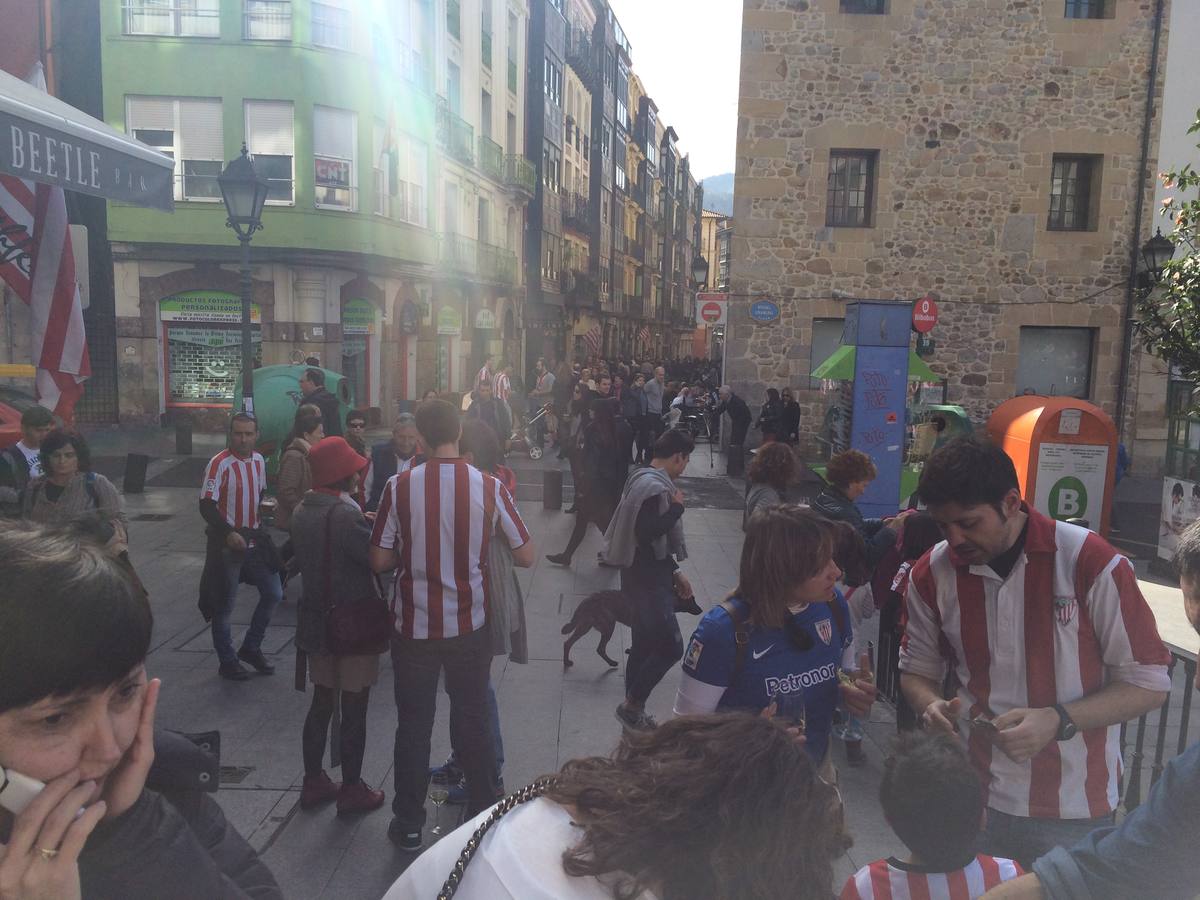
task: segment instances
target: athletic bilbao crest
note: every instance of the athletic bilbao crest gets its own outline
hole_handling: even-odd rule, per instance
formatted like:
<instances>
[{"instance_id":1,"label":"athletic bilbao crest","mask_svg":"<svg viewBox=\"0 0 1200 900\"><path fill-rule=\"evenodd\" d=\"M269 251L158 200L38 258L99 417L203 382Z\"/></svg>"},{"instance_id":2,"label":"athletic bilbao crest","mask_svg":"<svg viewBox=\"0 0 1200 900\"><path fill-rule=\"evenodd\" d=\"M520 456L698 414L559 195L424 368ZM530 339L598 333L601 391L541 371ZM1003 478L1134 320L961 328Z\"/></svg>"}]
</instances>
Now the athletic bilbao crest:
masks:
<instances>
[{"instance_id":1,"label":"athletic bilbao crest","mask_svg":"<svg viewBox=\"0 0 1200 900\"><path fill-rule=\"evenodd\" d=\"M1077 600L1073 597L1056 597L1054 601L1056 617L1060 625L1065 626L1069 625L1075 616L1077 609Z\"/></svg>"},{"instance_id":2,"label":"athletic bilbao crest","mask_svg":"<svg viewBox=\"0 0 1200 900\"><path fill-rule=\"evenodd\" d=\"M827 619L817 623L816 628L818 635L826 645L830 645L832 638L832 630L831 621Z\"/></svg>"}]
</instances>

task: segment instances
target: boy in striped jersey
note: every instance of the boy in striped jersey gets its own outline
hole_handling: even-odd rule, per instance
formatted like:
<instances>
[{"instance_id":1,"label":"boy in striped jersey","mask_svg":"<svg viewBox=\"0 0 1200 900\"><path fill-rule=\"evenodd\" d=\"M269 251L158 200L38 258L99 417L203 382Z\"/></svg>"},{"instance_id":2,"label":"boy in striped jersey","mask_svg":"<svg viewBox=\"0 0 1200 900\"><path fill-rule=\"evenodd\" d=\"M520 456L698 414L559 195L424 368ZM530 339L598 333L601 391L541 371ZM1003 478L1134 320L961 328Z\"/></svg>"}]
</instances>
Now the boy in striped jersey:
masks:
<instances>
[{"instance_id":1,"label":"boy in striped jersey","mask_svg":"<svg viewBox=\"0 0 1200 900\"><path fill-rule=\"evenodd\" d=\"M846 882L839 900L975 900L992 888L1023 873L1014 861L975 853L975 847L985 814L981 780L958 742L951 736L912 731L901 738L897 751L888 759L880 791L881 805L889 825L908 849L908 857L882 859L865 866Z\"/></svg>"}]
</instances>

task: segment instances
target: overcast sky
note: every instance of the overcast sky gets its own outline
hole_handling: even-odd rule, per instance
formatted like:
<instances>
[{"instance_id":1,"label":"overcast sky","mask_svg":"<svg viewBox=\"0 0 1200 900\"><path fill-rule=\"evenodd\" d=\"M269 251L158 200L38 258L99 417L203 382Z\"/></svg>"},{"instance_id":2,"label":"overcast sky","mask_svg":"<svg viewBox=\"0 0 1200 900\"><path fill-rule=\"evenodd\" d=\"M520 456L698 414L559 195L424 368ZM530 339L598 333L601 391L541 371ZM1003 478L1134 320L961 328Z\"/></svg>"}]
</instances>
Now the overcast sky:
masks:
<instances>
[{"instance_id":1,"label":"overcast sky","mask_svg":"<svg viewBox=\"0 0 1200 900\"><path fill-rule=\"evenodd\" d=\"M682 152L690 154L692 172L697 179L734 171L742 0L609 0L632 46L633 68L656 103L661 121L676 128Z\"/></svg>"}]
</instances>

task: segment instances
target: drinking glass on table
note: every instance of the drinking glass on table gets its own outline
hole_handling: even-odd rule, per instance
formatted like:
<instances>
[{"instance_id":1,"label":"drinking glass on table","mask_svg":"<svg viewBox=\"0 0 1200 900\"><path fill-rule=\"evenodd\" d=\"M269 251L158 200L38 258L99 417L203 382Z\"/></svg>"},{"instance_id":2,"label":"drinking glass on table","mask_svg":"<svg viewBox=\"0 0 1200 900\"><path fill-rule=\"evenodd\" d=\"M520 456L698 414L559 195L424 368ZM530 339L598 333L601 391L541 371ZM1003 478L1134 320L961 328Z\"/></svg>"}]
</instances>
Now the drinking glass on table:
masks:
<instances>
[{"instance_id":1,"label":"drinking glass on table","mask_svg":"<svg viewBox=\"0 0 1200 900\"><path fill-rule=\"evenodd\" d=\"M432 785L429 791L429 799L435 804L435 824L430 833L436 835L441 835L442 831L440 823L441 810L444 804L448 801L449 795L449 791L446 786L436 785Z\"/></svg>"}]
</instances>

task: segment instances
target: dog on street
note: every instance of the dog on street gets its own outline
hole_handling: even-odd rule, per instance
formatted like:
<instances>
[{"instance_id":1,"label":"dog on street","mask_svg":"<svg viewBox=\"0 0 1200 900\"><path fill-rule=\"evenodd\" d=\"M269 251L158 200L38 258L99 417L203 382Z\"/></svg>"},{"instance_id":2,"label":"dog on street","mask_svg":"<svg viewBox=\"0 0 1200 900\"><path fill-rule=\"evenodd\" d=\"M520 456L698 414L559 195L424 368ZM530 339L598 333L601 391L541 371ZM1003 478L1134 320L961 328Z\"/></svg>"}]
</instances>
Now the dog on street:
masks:
<instances>
[{"instance_id":1,"label":"dog on street","mask_svg":"<svg viewBox=\"0 0 1200 900\"><path fill-rule=\"evenodd\" d=\"M634 618L633 599L619 590L606 590L591 594L579 604L570 620L561 628L561 633L570 636L564 643L563 654L564 667L571 667L570 648L593 628L600 632L600 640L597 650L598 655L611 667L617 667L618 663L607 655L607 646L618 623L631 627ZM703 612L693 596L688 598L675 597L675 611L699 615Z\"/></svg>"}]
</instances>

